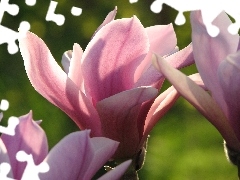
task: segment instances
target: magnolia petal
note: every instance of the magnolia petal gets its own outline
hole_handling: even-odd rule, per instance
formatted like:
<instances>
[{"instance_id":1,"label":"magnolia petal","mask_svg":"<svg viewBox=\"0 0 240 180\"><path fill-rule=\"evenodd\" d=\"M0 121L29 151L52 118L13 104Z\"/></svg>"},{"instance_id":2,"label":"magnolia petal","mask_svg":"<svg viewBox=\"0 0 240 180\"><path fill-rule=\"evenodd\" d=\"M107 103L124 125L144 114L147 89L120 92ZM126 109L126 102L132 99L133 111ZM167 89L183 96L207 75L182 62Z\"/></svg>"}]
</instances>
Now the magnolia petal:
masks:
<instances>
[{"instance_id":1,"label":"magnolia petal","mask_svg":"<svg viewBox=\"0 0 240 180\"><path fill-rule=\"evenodd\" d=\"M91 161L91 156L88 155L93 155L93 152L91 148L89 137L90 131L81 131L79 132L75 132L68 135L61 140L58 144L53 147L44 161L45 162L47 162L50 168L51 169L47 172L42 174L38 174L41 180L56 179L68 180L69 179L79 179L80 175L84 175L84 172L81 170L85 168L84 166L88 166L90 161Z\"/></svg>"},{"instance_id":2,"label":"magnolia petal","mask_svg":"<svg viewBox=\"0 0 240 180\"><path fill-rule=\"evenodd\" d=\"M11 165L7 151L7 150L1 138L0 139L0 172L2 167L3 167L3 165L6 171L6 166L5 162L6 163L10 166L11 169ZM10 178L13 178L12 170L10 169L9 168L9 173L6 175ZM0 176L1 178L1 174Z\"/></svg>"},{"instance_id":3,"label":"magnolia petal","mask_svg":"<svg viewBox=\"0 0 240 180\"><path fill-rule=\"evenodd\" d=\"M42 162L47 155L48 151L48 145L46 135L42 128L35 122L33 121L32 117L32 113L30 110L30 113L26 115L19 117L19 124L15 129L15 135L13 136L5 135L7 134L2 134L1 138L5 145L9 156L12 168L12 171L14 175L14 178L19 179L22 177L22 174L26 165L25 163L18 162L16 159L16 153L21 150L25 151L28 154L32 154L35 164L38 164Z\"/></svg>"},{"instance_id":4,"label":"magnolia petal","mask_svg":"<svg viewBox=\"0 0 240 180\"><path fill-rule=\"evenodd\" d=\"M45 43L38 37L32 33L28 32L26 35L26 37L19 40L20 48L21 53L24 60L25 69L33 87L44 97L49 101L61 109L73 119L78 126L82 129L92 129L91 133L95 136L99 136L101 132L100 131L100 122L97 113L89 100L67 76L61 68L54 59L51 53Z\"/></svg>"},{"instance_id":5,"label":"magnolia petal","mask_svg":"<svg viewBox=\"0 0 240 180\"><path fill-rule=\"evenodd\" d=\"M146 140L150 132L156 124L166 113L174 104L179 97L180 95L173 86L172 86L159 95L155 100L150 109L147 115L144 128L144 134L141 140L140 147L141 147Z\"/></svg>"},{"instance_id":6,"label":"magnolia petal","mask_svg":"<svg viewBox=\"0 0 240 180\"><path fill-rule=\"evenodd\" d=\"M221 89L217 75L217 70L221 61L225 59L228 54L236 52L238 47L239 39L238 35L233 35L228 32L227 27L232 23L227 15L223 11L213 22L213 24L220 28L220 34L216 37L211 37L208 33L204 24L203 23L200 11L191 13L192 35L192 41L193 45L195 62L199 72L206 86L211 92L213 97L221 107L226 114L226 105L223 99L223 93Z\"/></svg>"},{"instance_id":7,"label":"magnolia petal","mask_svg":"<svg viewBox=\"0 0 240 180\"><path fill-rule=\"evenodd\" d=\"M71 50L69 50L65 52L64 53L62 57L61 63L66 74L70 73L69 72L70 63L72 56L72 52L74 51Z\"/></svg>"},{"instance_id":8,"label":"magnolia petal","mask_svg":"<svg viewBox=\"0 0 240 180\"><path fill-rule=\"evenodd\" d=\"M170 53L176 46L177 42L176 33L175 35L174 29L172 24L168 24L170 25L158 25L145 28L147 32L150 44L150 50L154 53L159 54L157 55L163 56Z\"/></svg>"},{"instance_id":9,"label":"magnolia petal","mask_svg":"<svg viewBox=\"0 0 240 180\"><path fill-rule=\"evenodd\" d=\"M142 87L122 92L98 102L96 107L100 117L102 125L102 131L104 136L117 141L120 142L119 147L113 158L124 158L133 156L135 152L139 150L137 148L140 140L143 134L143 128L145 119L149 108L150 108L148 103L150 100L150 106L152 100L156 97L158 92L155 88L149 87ZM145 105L147 102L147 108Z\"/></svg>"},{"instance_id":10,"label":"magnolia petal","mask_svg":"<svg viewBox=\"0 0 240 180\"><path fill-rule=\"evenodd\" d=\"M76 85L82 92L84 92L83 81L83 79L81 71L81 60L83 52L79 44L75 43L73 47L72 57L70 63L68 76Z\"/></svg>"},{"instance_id":11,"label":"magnolia petal","mask_svg":"<svg viewBox=\"0 0 240 180\"><path fill-rule=\"evenodd\" d=\"M194 60L193 53L192 43L189 44L189 45L181 50L166 57L165 60L173 67L177 69L178 69L194 64Z\"/></svg>"},{"instance_id":12,"label":"magnolia petal","mask_svg":"<svg viewBox=\"0 0 240 180\"><path fill-rule=\"evenodd\" d=\"M92 37L93 38L98 31L104 26L114 20L117 12L117 7L116 5L113 11L112 11L108 14L103 22L97 29L94 33Z\"/></svg>"},{"instance_id":13,"label":"magnolia petal","mask_svg":"<svg viewBox=\"0 0 240 180\"><path fill-rule=\"evenodd\" d=\"M94 37L88 45L83 55L83 59L82 70L85 83L85 87L87 91L93 99L94 103L118 93L132 88L134 81L134 73L136 69L146 55L149 49L149 44L147 34L144 28L138 19L134 16L133 18L115 20L102 27L99 31Z\"/></svg>"},{"instance_id":14,"label":"magnolia petal","mask_svg":"<svg viewBox=\"0 0 240 180\"><path fill-rule=\"evenodd\" d=\"M135 88L143 86L151 86L156 88L159 89L161 88L162 84L163 83L165 79L163 75L158 71L156 69L153 65L150 65L150 66L143 74L137 82L135 83L134 88Z\"/></svg>"},{"instance_id":15,"label":"magnolia petal","mask_svg":"<svg viewBox=\"0 0 240 180\"><path fill-rule=\"evenodd\" d=\"M240 40L238 46L237 51L239 51L240 49Z\"/></svg>"},{"instance_id":16,"label":"magnolia petal","mask_svg":"<svg viewBox=\"0 0 240 180\"><path fill-rule=\"evenodd\" d=\"M189 44L188 46L181 50L177 52L166 57L165 59L169 64L175 68L179 69L190 65L194 63L194 60L192 50L192 44ZM157 88L158 89L160 88L164 80L163 74L156 70L156 69L152 64L148 69L137 82L134 87L145 86L153 86Z\"/></svg>"},{"instance_id":17,"label":"magnolia petal","mask_svg":"<svg viewBox=\"0 0 240 180\"><path fill-rule=\"evenodd\" d=\"M146 57L145 58L137 68L134 75L134 82L138 82L136 81L141 77L142 73L146 71L149 67L151 64L152 54L153 52L161 56L162 56L166 55L170 53L175 49L177 42L176 34L175 33L172 24L168 24L170 25L158 25L145 28L148 35L150 45L150 49Z\"/></svg>"},{"instance_id":18,"label":"magnolia petal","mask_svg":"<svg viewBox=\"0 0 240 180\"><path fill-rule=\"evenodd\" d=\"M121 178L128 168L132 161L131 160L127 160L129 161L126 161L122 163L116 167L112 170L108 172L104 175L97 180L107 180L114 179L116 180Z\"/></svg>"},{"instance_id":19,"label":"magnolia petal","mask_svg":"<svg viewBox=\"0 0 240 180\"><path fill-rule=\"evenodd\" d=\"M224 99L227 104L227 114L226 114L230 122L236 133L239 140L240 142L240 123L239 119L240 115L240 83L239 85L240 79L240 52L237 52L237 53L229 55L220 65L218 71L219 79L221 87L223 91Z\"/></svg>"},{"instance_id":20,"label":"magnolia petal","mask_svg":"<svg viewBox=\"0 0 240 180\"><path fill-rule=\"evenodd\" d=\"M1 138L0 139L0 164L3 162L10 163L8 155L7 150Z\"/></svg>"},{"instance_id":21,"label":"magnolia petal","mask_svg":"<svg viewBox=\"0 0 240 180\"><path fill-rule=\"evenodd\" d=\"M90 131L81 131L72 133L64 138L52 149L47 157L44 161L47 162L50 167L50 171L46 173L39 175L40 179L44 180L53 179L60 179L64 180L75 179L91 179L98 169L105 163L106 163L113 154L117 147L118 143L109 139L105 138L97 138L98 142L89 137Z\"/></svg>"},{"instance_id":22,"label":"magnolia petal","mask_svg":"<svg viewBox=\"0 0 240 180\"><path fill-rule=\"evenodd\" d=\"M179 71L169 65L163 58L159 57L158 57L153 60L154 65L157 69L164 74L164 75L173 85L181 95L185 98L197 109L216 127L223 137L229 146L237 150L240 150L240 144L232 128L228 122L223 112L220 108L208 93L200 87L189 78Z\"/></svg>"},{"instance_id":23,"label":"magnolia petal","mask_svg":"<svg viewBox=\"0 0 240 180\"><path fill-rule=\"evenodd\" d=\"M171 87L166 90L157 97L151 107L147 116L144 128L144 135L141 141L140 145L142 145L146 140L148 135L153 128L156 124L166 113L174 104L179 97L180 95L172 85ZM204 86L204 85L199 74L194 74L190 76L189 76L195 83L202 87Z\"/></svg>"},{"instance_id":24,"label":"magnolia petal","mask_svg":"<svg viewBox=\"0 0 240 180\"><path fill-rule=\"evenodd\" d=\"M76 85L82 92L84 92L84 88L82 87L83 81L81 70L81 59L83 52L83 51L79 44L75 43L74 43L73 47L73 51L71 50L67 51L63 54L61 63L62 63L64 71L68 74L68 76Z\"/></svg>"},{"instance_id":25,"label":"magnolia petal","mask_svg":"<svg viewBox=\"0 0 240 180\"><path fill-rule=\"evenodd\" d=\"M103 137L93 137L95 138L91 138L92 147L94 152L94 155L92 156L92 160L90 164L89 165L88 169L86 169L85 174L83 179L91 179L95 174L114 154L118 147L119 143L110 139Z\"/></svg>"}]
</instances>

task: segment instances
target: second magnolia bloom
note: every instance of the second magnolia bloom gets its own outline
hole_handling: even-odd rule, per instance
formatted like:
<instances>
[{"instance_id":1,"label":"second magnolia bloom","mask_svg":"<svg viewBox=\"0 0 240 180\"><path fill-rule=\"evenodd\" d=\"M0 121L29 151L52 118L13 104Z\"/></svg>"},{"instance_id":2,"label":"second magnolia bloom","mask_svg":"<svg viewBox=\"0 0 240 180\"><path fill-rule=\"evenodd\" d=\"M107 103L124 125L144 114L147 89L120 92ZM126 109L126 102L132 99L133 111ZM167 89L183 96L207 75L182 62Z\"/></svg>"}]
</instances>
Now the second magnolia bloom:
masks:
<instances>
[{"instance_id":1,"label":"second magnolia bloom","mask_svg":"<svg viewBox=\"0 0 240 180\"><path fill-rule=\"evenodd\" d=\"M74 179L91 179L102 166L109 160L116 150L119 144L119 143L108 138L100 137L90 138L90 130L81 131L72 133L63 138L57 145L53 147L48 154L48 145L45 133L39 125L40 121L37 122L32 120L32 111L29 114L19 117L19 123L15 130L16 134L14 136L2 134L0 138L0 164L3 169L3 163L9 164L11 168L7 177L17 179L42 179L40 180L59 179L65 180ZM100 179L113 179L113 177L117 179L123 175L132 161L126 161L101 177ZM0 178L4 178L4 173L2 173ZM27 159L29 160L27 166L26 163ZM33 160L32 164L29 158Z\"/></svg>"},{"instance_id":2,"label":"second magnolia bloom","mask_svg":"<svg viewBox=\"0 0 240 180\"><path fill-rule=\"evenodd\" d=\"M220 29L220 34L214 38L208 34L202 20L200 11L192 12L191 17L193 49L194 56L197 68L204 84L205 89L211 92L211 95L191 81L190 79L179 71L168 66L163 58L158 57L154 61L158 70L172 83L174 87L208 119L218 130L221 134L226 142L227 146L230 150L230 154L235 154L235 158L239 156L240 148L240 141L239 100L239 69L239 61L240 57L239 46L239 35L228 34L227 27L232 23L227 15L223 12L216 18L214 22ZM240 166L240 162L238 162L238 166ZM235 161L239 161L236 158Z\"/></svg>"}]
</instances>

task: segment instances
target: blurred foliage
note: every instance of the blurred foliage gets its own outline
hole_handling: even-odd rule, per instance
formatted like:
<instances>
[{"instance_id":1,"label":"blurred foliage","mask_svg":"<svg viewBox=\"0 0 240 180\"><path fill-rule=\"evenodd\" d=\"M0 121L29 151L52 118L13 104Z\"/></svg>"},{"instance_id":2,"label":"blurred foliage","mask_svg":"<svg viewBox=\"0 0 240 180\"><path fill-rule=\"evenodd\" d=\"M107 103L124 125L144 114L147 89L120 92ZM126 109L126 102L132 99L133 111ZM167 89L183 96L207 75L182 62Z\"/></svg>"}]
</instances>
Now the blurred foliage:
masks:
<instances>
[{"instance_id":1,"label":"blurred foliage","mask_svg":"<svg viewBox=\"0 0 240 180\"><path fill-rule=\"evenodd\" d=\"M143 168L139 173L140 179L148 179L177 180L181 179L188 180L216 179L220 180L231 179L236 179L237 175L236 168L227 162L223 151L222 138L213 126L207 121L190 105L184 99L180 99L172 109L161 120L153 130L149 139L147 156L145 164ZM2 24L3 25L17 31L20 22L25 20L31 23L31 31L40 36L48 46L56 60L60 62L63 52L72 48L73 43L78 42L84 50L92 35L96 29L102 22L107 14L117 6L118 8L117 18L126 18L135 15L139 18L145 27L160 24L166 24L173 23L176 32L180 49L191 43L191 29L189 21L189 13L185 13L187 22L184 26L176 26L174 22L177 12L169 7L164 5L163 10L160 14L155 14L150 11L150 4L154 1L140 1L131 5L128 0L123 0L119 1L115 0L74 0L70 1L64 0L60 0L55 12L65 15L65 24L62 26L58 26L53 22L47 22L45 18L50 1L37 1L36 5L32 7L27 6L24 1L17 2L10 0L10 3L17 3L20 7L20 11L18 15L13 17L5 12ZM7 99L10 103L10 107L8 111L4 112L3 124L7 122L7 118L13 115L18 116L28 113L32 109L35 120L42 119L43 121L41 125L46 132L49 142L50 148L56 144L60 139L71 132L79 130L69 117L38 94L31 85L25 72L22 58L19 52L14 55L8 54L6 44L0 46L0 99ZM83 9L82 15L78 17L71 15L70 11L73 6L79 7ZM197 72L195 66L188 67L183 70L186 74L191 74ZM164 90L170 84L164 83Z\"/></svg>"}]
</instances>

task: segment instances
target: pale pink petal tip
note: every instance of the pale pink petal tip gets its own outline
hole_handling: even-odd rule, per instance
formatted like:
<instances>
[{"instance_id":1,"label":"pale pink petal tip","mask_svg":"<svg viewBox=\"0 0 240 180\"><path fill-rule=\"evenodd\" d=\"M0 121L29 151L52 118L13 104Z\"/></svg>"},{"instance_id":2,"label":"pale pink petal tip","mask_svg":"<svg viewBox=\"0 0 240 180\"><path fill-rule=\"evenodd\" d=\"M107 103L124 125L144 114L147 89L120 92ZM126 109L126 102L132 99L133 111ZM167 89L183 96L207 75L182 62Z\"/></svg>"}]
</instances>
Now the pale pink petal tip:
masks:
<instances>
[{"instance_id":1,"label":"pale pink petal tip","mask_svg":"<svg viewBox=\"0 0 240 180\"><path fill-rule=\"evenodd\" d=\"M161 56L169 54L172 50L173 51L177 44L177 40L172 23L168 25L157 25L145 28L148 34L149 39L150 43L150 47L151 51ZM167 40L167 43L163 43L166 42Z\"/></svg>"},{"instance_id":2,"label":"pale pink petal tip","mask_svg":"<svg viewBox=\"0 0 240 180\"><path fill-rule=\"evenodd\" d=\"M64 53L62 57L61 63L65 72L66 72L67 75L69 71L70 61L72 57L72 50L69 50L65 52Z\"/></svg>"},{"instance_id":3,"label":"pale pink petal tip","mask_svg":"<svg viewBox=\"0 0 240 180\"><path fill-rule=\"evenodd\" d=\"M117 6L115 6L114 10L110 12L109 13L106 17L102 24L100 25L94 33L92 37L93 38L98 31L104 26L114 20L117 12Z\"/></svg>"},{"instance_id":4,"label":"pale pink petal tip","mask_svg":"<svg viewBox=\"0 0 240 180\"><path fill-rule=\"evenodd\" d=\"M70 63L69 69L68 76L76 85L79 89L81 87L83 80L81 70L81 60L83 52L83 51L79 44L75 43L74 42L72 56ZM82 91L84 90L82 89L81 89Z\"/></svg>"}]
</instances>

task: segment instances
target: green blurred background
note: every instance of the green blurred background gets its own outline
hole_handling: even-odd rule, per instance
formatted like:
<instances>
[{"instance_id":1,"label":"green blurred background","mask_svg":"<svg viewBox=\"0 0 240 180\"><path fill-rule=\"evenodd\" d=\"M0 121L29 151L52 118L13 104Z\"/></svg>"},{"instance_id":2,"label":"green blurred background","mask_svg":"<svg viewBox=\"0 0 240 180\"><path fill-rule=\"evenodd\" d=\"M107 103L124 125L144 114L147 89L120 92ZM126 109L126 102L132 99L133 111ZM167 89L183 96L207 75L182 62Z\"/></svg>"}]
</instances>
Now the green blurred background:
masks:
<instances>
[{"instance_id":1,"label":"green blurred background","mask_svg":"<svg viewBox=\"0 0 240 180\"><path fill-rule=\"evenodd\" d=\"M216 179L221 180L230 179L237 179L237 169L226 161L223 149L223 141L221 137L214 127L189 104L183 99L180 98L172 109L161 120L153 130L149 139L147 156L145 164L143 168L139 173L140 179L182 180L207 180ZM164 5L163 10L160 14L155 14L150 11L150 6L153 0L142 0L131 5L128 0L73 0L69 1L65 0L57 1L59 2L55 12L64 15L66 19L63 26L58 26L53 22L47 22L45 18L50 1L38 1L36 5L32 7L27 6L24 1L17 2L10 0L10 3L17 3L20 7L20 11L18 15L14 17L6 13L1 24L14 30L17 31L20 22L24 20L30 22L32 31L43 39L48 46L56 60L60 62L63 52L72 48L73 43L78 42L84 50L95 30L102 22L107 14L117 6L118 8L117 18L124 18L136 15L145 27L160 24L166 24L173 23L176 32L180 49L191 43L191 28L189 22L189 13L186 13L187 23L182 26L175 26L174 21L178 11ZM10 103L10 108L5 112L2 124L6 124L9 116L19 116L27 113L32 109L34 120L42 119L43 121L41 125L46 132L50 147L54 146L58 141L66 135L78 129L71 119L60 110L51 104L35 91L31 85L26 75L24 68L23 61L19 52L13 55L8 54L7 49L7 45L0 45L0 99L7 99ZM72 5L83 9L82 15L77 17L72 16L70 12ZM195 66L191 66L183 69L184 73L189 74L197 72ZM163 89L166 89L170 84L166 82Z\"/></svg>"}]
</instances>

